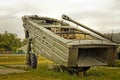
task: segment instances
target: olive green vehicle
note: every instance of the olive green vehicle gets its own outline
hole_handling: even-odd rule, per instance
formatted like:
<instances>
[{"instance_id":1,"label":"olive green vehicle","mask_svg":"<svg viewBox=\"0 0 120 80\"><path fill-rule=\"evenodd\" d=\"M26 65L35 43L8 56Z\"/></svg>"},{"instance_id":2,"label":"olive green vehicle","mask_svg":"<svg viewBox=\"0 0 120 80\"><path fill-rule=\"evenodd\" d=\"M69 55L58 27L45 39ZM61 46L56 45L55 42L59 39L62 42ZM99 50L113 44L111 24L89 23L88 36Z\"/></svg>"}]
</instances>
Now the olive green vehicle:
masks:
<instances>
[{"instance_id":1,"label":"olive green vehicle","mask_svg":"<svg viewBox=\"0 0 120 80\"><path fill-rule=\"evenodd\" d=\"M27 64L31 66L32 68L36 68L37 62L37 60L34 53L40 54L41 55L54 62L66 67L71 68L78 72L80 71L84 71L88 70L91 66L112 65L114 65L115 58L117 46L116 47L116 43L100 33L93 30L69 18L68 16L64 15L62 17L63 19L74 23L77 24L78 27L73 26L67 23L62 20L58 20L53 18L45 17L39 17L36 15L32 16L26 16L22 17L23 21L23 25L25 30L26 38L28 38L29 42L28 43L28 49ZM79 27L85 28L86 29L92 32L93 33L89 33L86 31L81 30Z\"/></svg>"}]
</instances>

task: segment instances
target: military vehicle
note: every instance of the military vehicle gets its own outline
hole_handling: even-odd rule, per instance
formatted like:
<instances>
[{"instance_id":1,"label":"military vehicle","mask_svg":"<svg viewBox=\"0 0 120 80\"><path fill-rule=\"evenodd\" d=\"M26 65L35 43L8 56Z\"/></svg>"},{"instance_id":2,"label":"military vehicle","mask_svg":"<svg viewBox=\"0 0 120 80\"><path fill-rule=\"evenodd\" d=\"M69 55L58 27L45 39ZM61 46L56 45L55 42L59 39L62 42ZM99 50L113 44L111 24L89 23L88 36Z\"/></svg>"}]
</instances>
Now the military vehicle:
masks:
<instances>
[{"instance_id":1,"label":"military vehicle","mask_svg":"<svg viewBox=\"0 0 120 80\"><path fill-rule=\"evenodd\" d=\"M36 15L32 16L27 16L27 15L22 17L23 21L23 25L25 30L26 39L27 37L29 41L28 43L27 60L27 64L33 68L36 68L37 63L37 59L36 58L35 53L39 54L52 61L68 68L75 70L76 74L77 73L81 71L85 72L87 70L92 66L110 65L114 65L116 50L117 48L116 43L115 43L107 37L98 32L95 31L82 24L79 23L69 18L68 16L64 15L62 17L63 19L74 23L78 25L79 27L78 27L73 26L62 20L46 17L40 17ZM79 28L80 27L81 27L84 28L90 31L96 35L91 34L86 31L84 31Z\"/></svg>"}]
</instances>

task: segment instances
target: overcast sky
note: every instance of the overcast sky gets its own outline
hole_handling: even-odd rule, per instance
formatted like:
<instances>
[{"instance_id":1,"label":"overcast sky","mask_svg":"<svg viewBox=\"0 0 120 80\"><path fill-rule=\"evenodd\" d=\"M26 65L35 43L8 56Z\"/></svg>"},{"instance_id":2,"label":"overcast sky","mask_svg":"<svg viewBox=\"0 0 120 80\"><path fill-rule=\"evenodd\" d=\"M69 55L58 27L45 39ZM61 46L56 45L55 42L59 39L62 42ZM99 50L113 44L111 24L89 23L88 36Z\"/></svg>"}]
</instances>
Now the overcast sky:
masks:
<instances>
[{"instance_id":1,"label":"overcast sky","mask_svg":"<svg viewBox=\"0 0 120 80\"><path fill-rule=\"evenodd\" d=\"M66 14L75 20L90 27L91 28L100 32L112 32L112 30L115 32L120 32L120 0L0 0L0 33L2 33L6 31L6 30L9 32L16 33L20 38L24 38L24 30L22 26L22 22L21 17L25 15L35 15L52 17L54 18L61 19L61 15L64 14Z\"/></svg>"}]
</instances>

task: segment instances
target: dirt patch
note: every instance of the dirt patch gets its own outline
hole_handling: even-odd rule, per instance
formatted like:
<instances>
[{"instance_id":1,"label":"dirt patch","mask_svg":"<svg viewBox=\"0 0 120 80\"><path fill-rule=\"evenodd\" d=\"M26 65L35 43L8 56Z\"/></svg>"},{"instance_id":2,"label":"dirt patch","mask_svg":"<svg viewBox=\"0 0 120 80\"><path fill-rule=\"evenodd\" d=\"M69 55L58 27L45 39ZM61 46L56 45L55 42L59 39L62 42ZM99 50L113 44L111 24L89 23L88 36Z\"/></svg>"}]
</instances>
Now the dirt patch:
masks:
<instances>
[{"instance_id":1,"label":"dirt patch","mask_svg":"<svg viewBox=\"0 0 120 80\"><path fill-rule=\"evenodd\" d=\"M2 69L6 67L0 66L0 69Z\"/></svg>"},{"instance_id":2,"label":"dirt patch","mask_svg":"<svg viewBox=\"0 0 120 80\"><path fill-rule=\"evenodd\" d=\"M20 69L9 68L9 67L0 66L0 74L6 75L5 74L18 73L23 73L27 72L27 71ZM16 66L17 66L17 65L16 64Z\"/></svg>"},{"instance_id":3,"label":"dirt patch","mask_svg":"<svg viewBox=\"0 0 120 80\"><path fill-rule=\"evenodd\" d=\"M23 68L27 66L23 64L21 65L22 64L18 65L14 64L15 65L7 65L5 66L12 67L20 67Z\"/></svg>"},{"instance_id":4,"label":"dirt patch","mask_svg":"<svg viewBox=\"0 0 120 80\"><path fill-rule=\"evenodd\" d=\"M18 73L23 73L28 71L18 69L6 68L2 68L4 69L0 69L0 74L5 74Z\"/></svg>"}]
</instances>

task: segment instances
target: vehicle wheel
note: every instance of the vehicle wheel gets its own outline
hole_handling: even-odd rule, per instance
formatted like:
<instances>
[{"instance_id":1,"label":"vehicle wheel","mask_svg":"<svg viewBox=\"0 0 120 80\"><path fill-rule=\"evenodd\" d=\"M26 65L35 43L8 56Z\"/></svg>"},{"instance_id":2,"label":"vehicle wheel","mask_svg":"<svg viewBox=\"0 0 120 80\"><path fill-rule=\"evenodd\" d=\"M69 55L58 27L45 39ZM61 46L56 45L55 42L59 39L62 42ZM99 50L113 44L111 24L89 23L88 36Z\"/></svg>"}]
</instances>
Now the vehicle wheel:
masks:
<instances>
[{"instance_id":1,"label":"vehicle wheel","mask_svg":"<svg viewBox=\"0 0 120 80\"><path fill-rule=\"evenodd\" d=\"M73 74L78 75L78 70L74 68L69 68L68 72L72 75L75 75Z\"/></svg>"},{"instance_id":2,"label":"vehicle wheel","mask_svg":"<svg viewBox=\"0 0 120 80\"><path fill-rule=\"evenodd\" d=\"M31 54L30 61L31 59L31 67L32 69L36 69L37 67L37 58L35 54Z\"/></svg>"},{"instance_id":3,"label":"vehicle wheel","mask_svg":"<svg viewBox=\"0 0 120 80\"><path fill-rule=\"evenodd\" d=\"M74 74L79 75L80 71L82 74L83 77L85 75L87 70L91 68L89 67L71 67L73 68L69 68L69 72L70 74Z\"/></svg>"},{"instance_id":4,"label":"vehicle wheel","mask_svg":"<svg viewBox=\"0 0 120 80\"><path fill-rule=\"evenodd\" d=\"M80 67L79 66L78 71L86 71L91 68L89 67Z\"/></svg>"}]
</instances>

